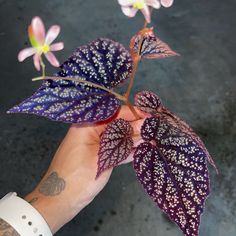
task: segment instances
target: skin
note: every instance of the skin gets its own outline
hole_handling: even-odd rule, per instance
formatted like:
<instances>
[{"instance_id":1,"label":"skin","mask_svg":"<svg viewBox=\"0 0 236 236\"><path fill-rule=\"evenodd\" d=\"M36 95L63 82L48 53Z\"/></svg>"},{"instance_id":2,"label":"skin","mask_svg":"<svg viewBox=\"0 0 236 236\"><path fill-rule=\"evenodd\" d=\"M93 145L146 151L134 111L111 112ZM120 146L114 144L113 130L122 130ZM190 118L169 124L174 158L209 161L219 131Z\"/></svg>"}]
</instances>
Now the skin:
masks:
<instances>
[{"instance_id":1,"label":"skin","mask_svg":"<svg viewBox=\"0 0 236 236\"><path fill-rule=\"evenodd\" d=\"M100 140L100 136L105 129L107 125L98 125L83 127L79 127L76 125L72 125L64 139L60 145L45 175L36 188L24 198L28 202L40 212L48 224L53 234L57 232L60 228L72 219L95 198L98 194L106 185L112 173L112 169L105 171L99 178L95 180L97 169L98 154ZM118 118L122 118L130 122L134 130L134 134L133 138L136 145L140 140L140 128L144 120L144 115L138 111L140 118L137 120L127 107L123 106L118 115ZM1 219L0 224L0 236L14 235L17 236L18 234L14 229ZM129 157L123 164L130 162L133 158Z\"/></svg>"}]
</instances>

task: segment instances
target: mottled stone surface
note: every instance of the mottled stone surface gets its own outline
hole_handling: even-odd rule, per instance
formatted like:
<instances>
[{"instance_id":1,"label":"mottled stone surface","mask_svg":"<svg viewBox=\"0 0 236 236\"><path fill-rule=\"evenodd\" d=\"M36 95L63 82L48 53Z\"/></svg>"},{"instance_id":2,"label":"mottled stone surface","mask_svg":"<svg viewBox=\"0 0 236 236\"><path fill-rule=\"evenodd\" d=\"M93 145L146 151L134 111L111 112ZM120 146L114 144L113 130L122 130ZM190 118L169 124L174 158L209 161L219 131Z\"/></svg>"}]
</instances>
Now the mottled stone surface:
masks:
<instances>
[{"instance_id":1,"label":"mottled stone surface","mask_svg":"<svg viewBox=\"0 0 236 236\"><path fill-rule=\"evenodd\" d=\"M211 1L200 0L196 1L182 0L176 1L174 7L154 12L153 19L153 24L157 32L162 39L170 44L173 49L180 53L183 57L166 59L159 61L143 61L139 69L134 91L139 91L143 88L150 89L159 94L165 105L187 121L204 140L219 168L219 176L210 166L212 193L207 201L206 210L202 218L202 223L200 235L215 236L231 236L236 235L236 174L236 143L236 75L235 59L236 23L235 18L236 0L223 1L219 0ZM128 41L139 29L143 23L143 19L141 15L131 20L122 15L116 0L85 0L54 0L50 1L42 0L35 1L29 0L0 0L0 68L1 72L0 89L0 197L10 191L16 191L22 196L31 191L44 173L58 145L66 132L68 125L53 122L33 116L19 115L5 115L6 110L31 94L40 85L29 80L36 75L31 58L22 64L17 62L16 56L19 50L27 46L28 42L26 28L34 15L40 15L48 26L54 23L59 23L62 27L60 38L64 40L66 47L64 52L56 53L62 62L78 46L93 40L99 36L108 37L128 45ZM163 236L182 235L176 226L167 219L145 194L141 186L136 180L134 172L130 165L120 167L115 170L109 183L102 193L77 217L56 235L116 236L133 235L144 236L148 235Z\"/></svg>"}]
</instances>

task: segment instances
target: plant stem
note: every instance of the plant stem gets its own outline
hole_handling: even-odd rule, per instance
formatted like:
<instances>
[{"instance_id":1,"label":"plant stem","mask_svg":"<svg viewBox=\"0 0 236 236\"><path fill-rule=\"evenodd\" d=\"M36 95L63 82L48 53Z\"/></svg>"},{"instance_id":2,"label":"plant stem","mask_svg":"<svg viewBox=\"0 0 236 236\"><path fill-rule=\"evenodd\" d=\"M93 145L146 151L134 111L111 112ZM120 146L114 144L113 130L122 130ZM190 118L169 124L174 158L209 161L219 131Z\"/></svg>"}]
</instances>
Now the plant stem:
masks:
<instances>
[{"instance_id":1,"label":"plant stem","mask_svg":"<svg viewBox=\"0 0 236 236\"><path fill-rule=\"evenodd\" d=\"M144 29L147 27L148 23L145 19L145 22L143 28ZM152 10L152 9L151 8L151 10Z\"/></svg>"},{"instance_id":2,"label":"plant stem","mask_svg":"<svg viewBox=\"0 0 236 236\"><path fill-rule=\"evenodd\" d=\"M137 58L135 58L133 65L133 69L131 74L129 84L126 92L124 96L128 99L129 99L130 94L134 84L134 81L138 66L139 62L141 58L139 55Z\"/></svg>"},{"instance_id":3,"label":"plant stem","mask_svg":"<svg viewBox=\"0 0 236 236\"><path fill-rule=\"evenodd\" d=\"M139 42L138 46L137 55L134 59L133 68L130 78L129 84L126 92L124 96L128 99L129 99L130 94L133 87L135 78L137 71L139 63L141 59L141 49L144 36L144 32L141 36L140 42ZM147 26L147 21L146 20L144 24L143 31Z\"/></svg>"},{"instance_id":4,"label":"plant stem","mask_svg":"<svg viewBox=\"0 0 236 236\"><path fill-rule=\"evenodd\" d=\"M140 117L136 111L134 107L129 101L130 100L126 100L125 102L126 104L129 108L137 120L141 118Z\"/></svg>"},{"instance_id":5,"label":"plant stem","mask_svg":"<svg viewBox=\"0 0 236 236\"><path fill-rule=\"evenodd\" d=\"M45 67L46 67L42 59L42 56L40 56L40 64L42 68L42 77L45 77Z\"/></svg>"}]
</instances>

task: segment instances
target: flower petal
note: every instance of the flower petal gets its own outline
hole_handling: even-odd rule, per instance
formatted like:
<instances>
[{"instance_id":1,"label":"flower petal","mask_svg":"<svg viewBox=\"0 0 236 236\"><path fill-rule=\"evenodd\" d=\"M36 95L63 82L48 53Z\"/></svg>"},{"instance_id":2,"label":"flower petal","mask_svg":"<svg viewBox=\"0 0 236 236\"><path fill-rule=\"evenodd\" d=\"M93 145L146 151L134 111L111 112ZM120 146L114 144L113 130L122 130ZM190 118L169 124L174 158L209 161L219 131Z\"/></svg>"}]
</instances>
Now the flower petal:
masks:
<instances>
[{"instance_id":1,"label":"flower petal","mask_svg":"<svg viewBox=\"0 0 236 236\"><path fill-rule=\"evenodd\" d=\"M146 2L145 0L146 4L156 9L158 9L162 6L161 5L159 0L146 0Z\"/></svg>"},{"instance_id":2,"label":"flower petal","mask_svg":"<svg viewBox=\"0 0 236 236\"><path fill-rule=\"evenodd\" d=\"M161 0L161 5L165 7L169 7L172 6L172 5L174 1L175 0Z\"/></svg>"},{"instance_id":3,"label":"flower petal","mask_svg":"<svg viewBox=\"0 0 236 236\"><path fill-rule=\"evenodd\" d=\"M54 26L51 26L47 33L45 41L45 44L49 45L56 39L60 32L60 26L56 25L52 25Z\"/></svg>"},{"instance_id":4,"label":"flower petal","mask_svg":"<svg viewBox=\"0 0 236 236\"><path fill-rule=\"evenodd\" d=\"M18 59L20 63L21 62L25 60L27 58L31 56L37 52L37 49L32 47L31 48L27 48L20 51L18 55Z\"/></svg>"},{"instance_id":5,"label":"flower petal","mask_svg":"<svg viewBox=\"0 0 236 236\"><path fill-rule=\"evenodd\" d=\"M136 0L118 0L118 3L122 6L127 6L125 7L129 6L132 6L135 1Z\"/></svg>"},{"instance_id":6,"label":"flower petal","mask_svg":"<svg viewBox=\"0 0 236 236\"><path fill-rule=\"evenodd\" d=\"M45 54L45 56L47 59L51 64L52 65L56 67L59 67L60 65L59 61L57 60L55 56L52 52L47 52L49 53Z\"/></svg>"},{"instance_id":7,"label":"flower petal","mask_svg":"<svg viewBox=\"0 0 236 236\"><path fill-rule=\"evenodd\" d=\"M63 49L64 47L64 43L63 42L59 42L59 43L52 44L50 47L50 51L59 51Z\"/></svg>"},{"instance_id":8,"label":"flower petal","mask_svg":"<svg viewBox=\"0 0 236 236\"><path fill-rule=\"evenodd\" d=\"M32 24L31 22L33 34L35 38L40 44L44 44L45 38L45 28L43 23L40 17L37 16L32 19Z\"/></svg>"},{"instance_id":9,"label":"flower petal","mask_svg":"<svg viewBox=\"0 0 236 236\"><path fill-rule=\"evenodd\" d=\"M122 10L125 15L129 17L134 17L136 14L138 10L138 9L133 8L129 7L122 7Z\"/></svg>"},{"instance_id":10,"label":"flower petal","mask_svg":"<svg viewBox=\"0 0 236 236\"><path fill-rule=\"evenodd\" d=\"M148 6L146 6L142 9L141 10L141 11L143 14L148 24L149 23L151 22L151 14Z\"/></svg>"},{"instance_id":11,"label":"flower petal","mask_svg":"<svg viewBox=\"0 0 236 236\"><path fill-rule=\"evenodd\" d=\"M35 69L36 67L36 70L40 71L40 58L41 54L40 53L36 53L33 58Z\"/></svg>"}]
</instances>

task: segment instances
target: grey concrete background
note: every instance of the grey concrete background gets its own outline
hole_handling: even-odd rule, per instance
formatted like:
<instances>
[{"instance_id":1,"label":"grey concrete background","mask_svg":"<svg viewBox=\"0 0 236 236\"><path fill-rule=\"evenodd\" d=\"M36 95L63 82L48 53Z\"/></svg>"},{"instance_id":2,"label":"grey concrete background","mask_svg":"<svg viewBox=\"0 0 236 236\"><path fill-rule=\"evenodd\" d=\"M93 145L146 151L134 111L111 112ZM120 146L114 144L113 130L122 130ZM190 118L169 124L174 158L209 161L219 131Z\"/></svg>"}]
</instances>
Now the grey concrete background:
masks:
<instances>
[{"instance_id":1,"label":"grey concrete background","mask_svg":"<svg viewBox=\"0 0 236 236\"><path fill-rule=\"evenodd\" d=\"M176 0L175 5L170 9L163 9L153 13L153 25L161 38L167 42L183 56L179 58L172 58L159 61L146 61L142 63L139 69L134 91L139 91L145 88L157 92L168 107L188 122L204 140L219 168L220 174L216 176L215 172L210 166L212 193L207 202L205 213L202 218L200 236L231 236L236 235L236 174L236 154L236 82L235 51L236 21L235 17L236 1L232 0L225 1L219 0L210 1L200 0L196 1L182 0ZM31 191L44 173L58 145L66 132L68 125L51 122L43 118L23 115L6 115L5 110L32 94L39 84L32 83L30 79L36 75L31 59L22 64L17 62L16 57L19 50L28 46L26 27L34 15L40 15L49 27L53 23L59 23L63 27L59 38L64 40L66 47L64 51L57 54L61 62L78 46L86 43L100 36L109 37L128 45L128 41L131 37L143 24L143 19L140 13L135 19L130 20L122 14L116 0L66 0L36 0L0 0L0 131L0 197L10 191L16 191L22 196ZM181 235L176 226L167 219L145 194L137 180L131 166L122 166L115 170L108 185L92 204L85 209L82 213L60 231L57 235L116 236L137 235L174 236Z\"/></svg>"}]
</instances>

